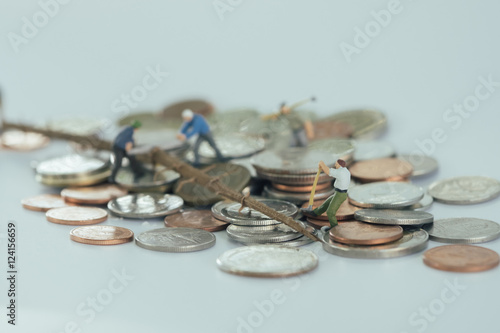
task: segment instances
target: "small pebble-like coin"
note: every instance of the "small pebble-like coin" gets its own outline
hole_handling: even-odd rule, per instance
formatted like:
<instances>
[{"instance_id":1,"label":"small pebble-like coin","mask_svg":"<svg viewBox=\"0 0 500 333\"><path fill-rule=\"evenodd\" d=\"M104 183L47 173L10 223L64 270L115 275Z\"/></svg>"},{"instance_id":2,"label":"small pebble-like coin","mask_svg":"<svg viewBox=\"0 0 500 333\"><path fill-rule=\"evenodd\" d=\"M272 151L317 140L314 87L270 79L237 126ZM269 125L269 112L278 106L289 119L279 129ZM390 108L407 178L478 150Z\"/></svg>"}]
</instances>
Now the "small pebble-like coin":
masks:
<instances>
[{"instance_id":1,"label":"small pebble-like coin","mask_svg":"<svg viewBox=\"0 0 500 333\"><path fill-rule=\"evenodd\" d=\"M143 219L148 218L161 217L175 213L180 210L184 203L181 197L175 195L151 193L136 193L116 198L108 202L107 208L116 215L121 217Z\"/></svg>"},{"instance_id":2,"label":"small pebble-like coin","mask_svg":"<svg viewBox=\"0 0 500 333\"><path fill-rule=\"evenodd\" d=\"M297 239L303 235L284 224L276 224L278 225L269 226L273 228L271 229L259 227L253 227L249 226L245 227L235 225L231 225L227 227L226 231L228 235L232 240L245 242L248 243L272 243L288 241L293 239Z\"/></svg>"},{"instance_id":3,"label":"small pebble-like coin","mask_svg":"<svg viewBox=\"0 0 500 333\"><path fill-rule=\"evenodd\" d=\"M218 266L223 271L232 274L255 277L281 277L292 276L306 273L317 267L318 263L318 256L311 251L305 249L278 245L255 245L253 246L241 247L224 252L216 261Z\"/></svg>"},{"instance_id":4,"label":"small pebble-like coin","mask_svg":"<svg viewBox=\"0 0 500 333\"><path fill-rule=\"evenodd\" d=\"M53 208L57 208L71 206L65 202L63 198L59 195L51 194L44 194L22 199L21 201L22 207L29 210L45 212Z\"/></svg>"},{"instance_id":5,"label":"small pebble-like coin","mask_svg":"<svg viewBox=\"0 0 500 333\"><path fill-rule=\"evenodd\" d=\"M436 201L449 204L473 204L487 201L495 198L500 195L500 181L492 178L479 176L462 176L438 181L430 185L428 190L430 195L433 196Z\"/></svg>"},{"instance_id":6,"label":"small pebble-like coin","mask_svg":"<svg viewBox=\"0 0 500 333\"><path fill-rule=\"evenodd\" d=\"M354 213L361 208L351 205L348 200L345 200L340 206L336 213L337 220L350 220L354 218ZM318 216L313 215L308 213L308 209L301 212L306 216L318 220L328 221L328 217L326 214L326 212ZM312 209L315 209L325 202L325 200L314 200ZM308 201L301 206L305 209L309 207Z\"/></svg>"},{"instance_id":7,"label":"small pebble-like coin","mask_svg":"<svg viewBox=\"0 0 500 333\"><path fill-rule=\"evenodd\" d=\"M327 252L336 255L344 257L366 259L377 259L399 257L416 253L421 251L426 248L428 240L428 233L421 229L404 231L402 238L396 241L390 243L372 246L362 245L348 245L332 241L328 233L325 233L323 237L323 249Z\"/></svg>"},{"instance_id":8,"label":"small pebble-like coin","mask_svg":"<svg viewBox=\"0 0 500 333\"><path fill-rule=\"evenodd\" d=\"M165 252L173 252L177 253L198 251L210 248L215 245L216 239L212 233L201 229L183 228L161 228L147 231L136 236L136 244L140 247L150 250Z\"/></svg>"},{"instance_id":9,"label":"small pebble-like coin","mask_svg":"<svg viewBox=\"0 0 500 333\"><path fill-rule=\"evenodd\" d=\"M446 245L433 248L428 250L424 253L423 260L426 265L433 268L445 271L460 272L477 272L489 270L498 266L500 262L500 258L497 252L486 248L470 245Z\"/></svg>"},{"instance_id":10,"label":"small pebble-like coin","mask_svg":"<svg viewBox=\"0 0 500 333\"><path fill-rule=\"evenodd\" d=\"M395 155L395 151L392 145L386 142L378 141L357 141L355 145L354 160L357 161L361 161L391 157Z\"/></svg>"},{"instance_id":11,"label":"small pebble-like coin","mask_svg":"<svg viewBox=\"0 0 500 333\"><path fill-rule=\"evenodd\" d=\"M425 226L425 228L429 234L431 240L446 243L456 243L467 244L488 242L489 241L494 240L500 237L500 225L493 221L474 218L449 218L436 220L432 225Z\"/></svg>"},{"instance_id":12,"label":"small pebble-like coin","mask_svg":"<svg viewBox=\"0 0 500 333\"><path fill-rule=\"evenodd\" d=\"M403 210L377 209L363 209L355 212L354 216L356 220L368 223L391 225L411 225L415 226L434 222L433 214L421 211Z\"/></svg>"},{"instance_id":13,"label":"small pebble-like coin","mask_svg":"<svg viewBox=\"0 0 500 333\"><path fill-rule=\"evenodd\" d=\"M105 184L103 185L87 187L76 187L66 188L61 191L61 195L65 201L78 204L107 204L111 200L117 197L123 196L127 194L126 190L118 186L110 184Z\"/></svg>"},{"instance_id":14,"label":"small pebble-like coin","mask_svg":"<svg viewBox=\"0 0 500 333\"><path fill-rule=\"evenodd\" d=\"M108 218L108 213L104 209L93 207L87 207L72 206L68 207L55 208L51 209L46 212L46 219L51 222L59 224L72 225L83 225L96 224L104 221Z\"/></svg>"},{"instance_id":15,"label":"small pebble-like coin","mask_svg":"<svg viewBox=\"0 0 500 333\"><path fill-rule=\"evenodd\" d=\"M410 163L413 167L412 177L416 177L423 176L430 174L434 172L438 169L438 164L437 160L431 157L425 155L417 154L403 154L396 157Z\"/></svg>"},{"instance_id":16,"label":"small pebble-like coin","mask_svg":"<svg viewBox=\"0 0 500 333\"><path fill-rule=\"evenodd\" d=\"M366 245L376 245L389 243L397 240L403 237L403 229L399 226L394 226L376 225L359 222L350 222L348 223L340 223L330 230L330 238L331 240L345 244Z\"/></svg>"},{"instance_id":17,"label":"small pebble-like coin","mask_svg":"<svg viewBox=\"0 0 500 333\"><path fill-rule=\"evenodd\" d=\"M6 148L19 151L29 151L39 149L44 147L48 145L51 140L47 137L37 133L20 131L16 130L11 130L4 132L1 136L1 145Z\"/></svg>"},{"instance_id":18,"label":"small pebble-like coin","mask_svg":"<svg viewBox=\"0 0 500 333\"><path fill-rule=\"evenodd\" d=\"M369 182L403 180L409 177L413 173L413 168L410 163L396 158L383 158L379 159L375 159L357 162L350 167L349 169L351 173L352 177L356 178L363 182Z\"/></svg>"},{"instance_id":19,"label":"small pebble-like coin","mask_svg":"<svg viewBox=\"0 0 500 333\"><path fill-rule=\"evenodd\" d=\"M205 209L186 209L174 214L165 217L164 223L166 227L179 227L201 229L212 232L223 230L230 224L224 221L218 220L213 217L211 210Z\"/></svg>"},{"instance_id":20,"label":"small pebble-like coin","mask_svg":"<svg viewBox=\"0 0 500 333\"><path fill-rule=\"evenodd\" d=\"M101 225L97 226L88 226L78 227L70 231L70 239L76 242L93 245L115 245L130 242L133 240L134 233L130 230L125 228L115 226L105 225Z\"/></svg>"},{"instance_id":21,"label":"small pebble-like coin","mask_svg":"<svg viewBox=\"0 0 500 333\"><path fill-rule=\"evenodd\" d=\"M412 184L400 182L377 182L360 185L353 188L348 191L348 198L350 203L357 206L365 208L394 208L410 206L420 201L424 197L424 193L423 189Z\"/></svg>"}]
</instances>

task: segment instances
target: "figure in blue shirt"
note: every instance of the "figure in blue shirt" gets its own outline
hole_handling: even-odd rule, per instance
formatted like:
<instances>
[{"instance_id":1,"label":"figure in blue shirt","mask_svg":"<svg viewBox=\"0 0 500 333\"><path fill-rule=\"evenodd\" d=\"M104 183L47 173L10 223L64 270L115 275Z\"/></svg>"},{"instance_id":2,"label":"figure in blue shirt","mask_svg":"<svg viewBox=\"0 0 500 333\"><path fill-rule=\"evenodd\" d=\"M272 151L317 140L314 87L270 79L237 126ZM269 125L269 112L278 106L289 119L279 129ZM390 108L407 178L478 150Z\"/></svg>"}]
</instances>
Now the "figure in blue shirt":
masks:
<instances>
[{"instance_id":1,"label":"figure in blue shirt","mask_svg":"<svg viewBox=\"0 0 500 333\"><path fill-rule=\"evenodd\" d=\"M182 112L182 117L184 121L179 134L177 134L177 138L182 141L186 140L190 138L195 135L199 135L198 136L195 143L193 147L193 151L195 158L194 165L199 165L199 148L202 142L205 141L213 148L216 154L218 160L222 161L226 160L218 149L211 133L210 128L207 122L203 116L198 114L193 113L190 109L187 109Z\"/></svg>"},{"instance_id":2,"label":"figure in blue shirt","mask_svg":"<svg viewBox=\"0 0 500 333\"><path fill-rule=\"evenodd\" d=\"M137 181L143 174L144 176L144 171L141 166L137 161L134 156L131 156L127 153L134 147L134 140L133 135L136 130L141 127L141 123L136 120L131 125L126 127L118 134L114 140L112 149L115 157L115 160L113 166L112 173L108 180L111 183L115 183L115 178L118 171L122 165L123 156L129 160L131 168L134 174L134 181Z\"/></svg>"}]
</instances>

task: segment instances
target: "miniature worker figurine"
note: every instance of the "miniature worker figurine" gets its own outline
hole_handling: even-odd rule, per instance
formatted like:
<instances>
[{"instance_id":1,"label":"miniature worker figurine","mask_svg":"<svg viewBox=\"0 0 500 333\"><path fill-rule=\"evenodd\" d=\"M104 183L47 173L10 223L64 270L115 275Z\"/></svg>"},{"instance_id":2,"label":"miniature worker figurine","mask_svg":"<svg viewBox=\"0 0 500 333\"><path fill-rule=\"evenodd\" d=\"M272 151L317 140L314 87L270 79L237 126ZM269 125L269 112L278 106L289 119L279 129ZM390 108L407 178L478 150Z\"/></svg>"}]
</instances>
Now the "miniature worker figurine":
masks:
<instances>
[{"instance_id":1,"label":"miniature worker figurine","mask_svg":"<svg viewBox=\"0 0 500 333\"><path fill-rule=\"evenodd\" d=\"M199 148L202 142L205 141L213 148L216 154L218 160L223 161L228 160L223 157L216 144L211 133L210 128L206 120L202 115L193 113L193 110L187 109L182 112L182 117L184 122L181 128L180 133L177 134L177 138L182 141L186 140L190 138L195 135L199 135L198 136L193 147L193 152L195 157L194 164L197 167L200 163Z\"/></svg>"},{"instance_id":2,"label":"miniature worker figurine","mask_svg":"<svg viewBox=\"0 0 500 333\"><path fill-rule=\"evenodd\" d=\"M337 212L342 203L346 200L348 188L350 184L351 175L349 171L346 167L346 163L343 159L338 159L333 168L329 169L323 161L319 162L319 166L323 172L336 179L334 185L335 193L328 198L321 206L312 211L314 215L318 216L322 214L326 211L330 225L333 229L338 223L336 216Z\"/></svg>"},{"instance_id":3,"label":"miniature worker figurine","mask_svg":"<svg viewBox=\"0 0 500 333\"><path fill-rule=\"evenodd\" d=\"M115 183L115 178L118 171L122 165L123 156L129 160L131 168L134 174L134 181L137 181L140 177L144 175L144 171L142 167L139 163L134 156L131 156L127 153L134 147L134 137L133 139L134 132L138 130L142 125L139 121L134 120L131 125L124 128L116 137L113 143L112 149L115 157L115 160L113 166L112 173L108 180L111 183Z\"/></svg>"}]
</instances>

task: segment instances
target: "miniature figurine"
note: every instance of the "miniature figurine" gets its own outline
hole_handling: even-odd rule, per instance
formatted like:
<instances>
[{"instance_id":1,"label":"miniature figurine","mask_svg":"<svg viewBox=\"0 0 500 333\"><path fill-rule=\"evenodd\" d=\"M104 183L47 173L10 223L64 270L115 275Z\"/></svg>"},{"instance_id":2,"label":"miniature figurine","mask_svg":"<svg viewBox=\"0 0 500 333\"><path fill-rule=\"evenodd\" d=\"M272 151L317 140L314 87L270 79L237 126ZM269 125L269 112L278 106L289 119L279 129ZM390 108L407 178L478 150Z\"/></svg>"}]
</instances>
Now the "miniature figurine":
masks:
<instances>
[{"instance_id":1,"label":"miniature figurine","mask_svg":"<svg viewBox=\"0 0 500 333\"><path fill-rule=\"evenodd\" d=\"M304 120L297 111L295 111L296 108L311 101L315 101L315 97L311 97L311 98L295 103L289 106L287 106L285 102L280 105L280 109L278 113L266 116L261 119L266 120L283 118L287 120L292 131L292 135L289 146L292 147L307 147L308 141L314 139L314 128L310 120Z\"/></svg>"},{"instance_id":2,"label":"miniature figurine","mask_svg":"<svg viewBox=\"0 0 500 333\"><path fill-rule=\"evenodd\" d=\"M312 205L308 208L302 210L308 215L318 216L322 214L326 211L330 225L333 229L338 223L336 216L337 212L342 203L346 200L348 188L350 184L351 175L349 171L346 167L346 162L339 158L331 169L322 161L319 162L319 167L322 171L335 179L334 185L335 193L328 198L322 205L313 210L312 209Z\"/></svg>"},{"instance_id":3,"label":"miniature figurine","mask_svg":"<svg viewBox=\"0 0 500 333\"><path fill-rule=\"evenodd\" d=\"M115 158L111 176L107 179L111 183L115 183L116 181L115 177L122 164L123 157L125 157L129 160L130 166L134 174L134 182L144 175L144 171L142 167L135 157L128 154L129 151L133 148L134 144L134 132L138 130L142 125L139 121L134 120L131 125L124 128L116 137L113 143L112 151L113 151Z\"/></svg>"},{"instance_id":4,"label":"miniature figurine","mask_svg":"<svg viewBox=\"0 0 500 333\"><path fill-rule=\"evenodd\" d=\"M199 148L202 142L205 141L214 149L216 156L219 161L225 161L227 160L221 153L216 144L214 140L211 132L210 127L206 120L202 115L193 113L193 110L187 109L182 112L182 117L184 122L181 128L180 133L177 134L177 138L182 141L186 140L197 134L198 136L194 144L193 148L193 152L195 157L193 165L197 166L200 165L199 158L200 160L199 152Z\"/></svg>"}]
</instances>

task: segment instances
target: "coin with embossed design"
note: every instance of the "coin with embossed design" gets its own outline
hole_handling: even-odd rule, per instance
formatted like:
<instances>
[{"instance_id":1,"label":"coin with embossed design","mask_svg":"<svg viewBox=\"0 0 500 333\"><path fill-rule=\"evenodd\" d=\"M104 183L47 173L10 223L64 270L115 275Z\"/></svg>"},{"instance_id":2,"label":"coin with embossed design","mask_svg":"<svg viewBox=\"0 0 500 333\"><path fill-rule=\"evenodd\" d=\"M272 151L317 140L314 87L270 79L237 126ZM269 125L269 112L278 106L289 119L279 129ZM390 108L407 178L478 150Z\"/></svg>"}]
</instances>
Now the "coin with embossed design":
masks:
<instances>
[{"instance_id":1,"label":"coin with embossed design","mask_svg":"<svg viewBox=\"0 0 500 333\"><path fill-rule=\"evenodd\" d=\"M86 226L80 227L73 229L70 233L70 239L76 242L93 245L115 245L130 242L133 240L134 233L130 230L125 228L115 226L107 225L101 225L97 226Z\"/></svg>"},{"instance_id":2,"label":"coin with embossed design","mask_svg":"<svg viewBox=\"0 0 500 333\"><path fill-rule=\"evenodd\" d=\"M140 247L151 250L165 252L189 252L207 249L215 245L216 239L212 233L201 229L183 228L161 228L144 232L136 236L136 244Z\"/></svg>"},{"instance_id":3,"label":"coin with embossed design","mask_svg":"<svg viewBox=\"0 0 500 333\"><path fill-rule=\"evenodd\" d=\"M81 225L96 224L104 221L107 219L108 215L107 211L103 209L94 207L87 207L72 206L68 207L55 208L51 209L46 212L46 219L51 222L59 224L72 225Z\"/></svg>"},{"instance_id":4,"label":"coin with embossed design","mask_svg":"<svg viewBox=\"0 0 500 333\"><path fill-rule=\"evenodd\" d=\"M45 212L53 208L65 207L69 206L60 195L52 194L44 194L22 199L21 202L23 208L30 210L36 211L40 211Z\"/></svg>"},{"instance_id":5,"label":"coin with embossed design","mask_svg":"<svg viewBox=\"0 0 500 333\"><path fill-rule=\"evenodd\" d=\"M437 201L449 204L474 204L494 199L500 195L500 181L492 178L480 176L463 176L441 180L430 185L428 190L430 195Z\"/></svg>"},{"instance_id":6,"label":"coin with embossed design","mask_svg":"<svg viewBox=\"0 0 500 333\"><path fill-rule=\"evenodd\" d=\"M487 242L496 239L500 237L500 225L493 221L474 218L448 218L434 221L434 223L424 227L428 232L431 240L446 243L464 243L466 244Z\"/></svg>"},{"instance_id":7,"label":"coin with embossed design","mask_svg":"<svg viewBox=\"0 0 500 333\"><path fill-rule=\"evenodd\" d=\"M403 237L403 229L399 226L376 225L360 222L350 222L348 223L341 223L330 229L330 238L331 240L345 244L366 245L376 245L389 243L397 240Z\"/></svg>"},{"instance_id":8,"label":"coin with embossed design","mask_svg":"<svg viewBox=\"0 0 500 333\"><path fill-rule=\"evenodd\" d=\"M423 260L426 265L433 268L445 271L460 272L477 272L489 270L498 266L500 262L500 257L497 252L483 247L468 245L447 245L433 248L424 252Z\"/></svg>"},{"instance_id":9,"label":"coin with embossed design","mask_svg":"<svg viewBox=\"0 0 500 333\"><path fill-rule=\"evenodd\" d=\"M76 187L66 188L61 191L61 195L66 202L70 202L80 204L105 204L114 198L126 195L127 191L121 187L111 184L105 184L103 185L87 187Z\"/></svg>"},{"instance_id":10,"label":"coin with embossed design","mask_svg":"<svg viewBox=\"0 0 500 333\"><path fill-rule=\"evenodd\" d=\"M413 171L412 165L408 162L395 158L382 158L380 159L376 159L357 162L349 168L352 176L363 182L374 182L388 180L386 181L397 180L395 181L403 180L411 175Z\"/></svg>"},{"instance_id":11,"label":"coin with embossed design","mask_svg":"<svg viewBox=\"0 0 500 333\"><path fill-rule=\"evenodd\" d=\"M131 194L114 199L108 202L108 209L114 214L121 217L143 219L148 218L161 217L175 213L180 210L184 202L181 197L175 195L150 193L138 193L136 194Z\"/></svg>"},{"instance_id":12,"label":"coin with embossed design","mask_svg":"<svg viewBox=\"0 0 500 333\"><path fill-rule=\"evenodd\" d=\"M177 227L192 228L201 229L212 232L223 230L230 224L227 222L216 219L212 216L211 210L205 209L185 209L177 213L167 216L164 221L166 227Z\"/></svg>"},{"instance_id":13,"label":"coin with embossed design","mask_svg":"<svg viewBox=\"0 0 500 333\"><path fill-rule=\"evenodd\" d=\"M410 206L420 201L424 196L424 191L419 187L412 184L400 182L377 182L356 186L348 191L348 196L349 202L354 205L365 208L394 208Z\"/></svg>"}]
</instances>

